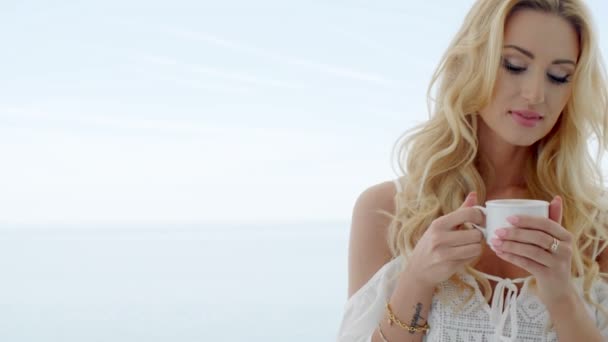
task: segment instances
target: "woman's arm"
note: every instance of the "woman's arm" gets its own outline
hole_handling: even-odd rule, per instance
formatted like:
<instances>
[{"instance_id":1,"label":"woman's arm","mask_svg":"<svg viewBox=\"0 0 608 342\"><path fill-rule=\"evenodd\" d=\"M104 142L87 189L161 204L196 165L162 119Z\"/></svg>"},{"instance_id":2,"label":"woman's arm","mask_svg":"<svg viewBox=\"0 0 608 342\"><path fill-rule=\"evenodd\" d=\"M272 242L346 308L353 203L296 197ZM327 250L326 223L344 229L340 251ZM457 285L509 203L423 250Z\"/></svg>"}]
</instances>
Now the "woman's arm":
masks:
<instances>
[{"instance_id":1,"label":"woman's arm","mask_svg":"<svg viewBox=\"0 0 608 342\"><path fill-rule=\"evenodd\" d=\"M426 322L431 304L434 288L422 284L409 274L408 275L407 269L400 275L396 289L390 300L390 304L394 314L400 321L412 326L421 326ZM421 332L411 333L400 327L397 324L389 325L388 320L389 316L385 313L384 317L380 322L380 328L387 341L391 342L395 341L404 342L420 342L425 334ZM377 328L372 336L372 342L383 342Z\"/></svg>"},{"instance_id":2,"label":"woman's arm","mask_svg":"<svg viewBox=\"0 0 608 342\"><path fill-rule=\"evenodd\" d=\"M598 342L605 341L600 333L599 328L595 326L595 319L592 318L587 311L582 300L573 288L570 295L563 300L554 303L549 307L547 307L557 333L558 338L560 342L577 342L581 341Z\"/></svg>"},{"instance_id":3,"label":"woman's arm","mask_svg":"<svg viewBox=\"0 0 608 342\"><path fill-rule=\"evenodd\" d=\"M385 216L378 213L379 209L394 214L395 207L394 198L396 192L394 182L385 182L366 189L359 197L354 206L349 246L349 275L348 298L352 297L377 271L391 259L391 254L387 242L388 227L390 220ZM395 291L390 294L390 304L394 314L398 319L410 325L421 325L425 323L431 303L434 288L422 285L416 278L407 272L401 272L397 279ZM383 318L378 317L372 322L366 321L365 324L370 326L364 341L383 342L376 326L379 322L383 333L388 342L420 342L423 336L421 332L412 334L395 324L388 325L388 316L385 310ZM353 336L353 331L341 331L338 340L360 341L361 336ZM373 305L383 309L387 299L383 298L379 302L375 299ZM374 311L369 308L364 308L365 311ZM369 320L373 314L365 318Z\"/></svg>"},{"instance_id":4,"label":"woman's arm","mask_svg":"<svg viewBox=\"0 0 608 342\"><path fill-rule=\"evenodd\" d=\"M548 309L552 318L560 341L603 341L603 338L595 325L595 321L584 308L584 304L581 298L574 292L567 300L557 303ZM608 249L606 249L598 256L597 261L599 265L600 271L608 273Z\"/></svg>"}]
</instances>

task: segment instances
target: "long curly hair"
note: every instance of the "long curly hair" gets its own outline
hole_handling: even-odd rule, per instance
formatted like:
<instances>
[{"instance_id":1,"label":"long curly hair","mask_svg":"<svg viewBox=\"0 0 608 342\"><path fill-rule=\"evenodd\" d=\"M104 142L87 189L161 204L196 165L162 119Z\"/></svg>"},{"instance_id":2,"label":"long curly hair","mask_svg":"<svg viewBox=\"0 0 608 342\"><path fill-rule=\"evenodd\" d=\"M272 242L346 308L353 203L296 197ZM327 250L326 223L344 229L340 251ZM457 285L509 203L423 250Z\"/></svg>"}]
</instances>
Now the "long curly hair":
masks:
<instances>
[{"instance_id":1,"label":"long curly hair","mask_svg":"<svg viewBox=\"0 0 608 342\"><path fill-rule=\"evenodd\" d=\"M434 219L458 209L469 192L476 191L481 204L486 200L486 179L482 178L480 170L488 170L490 178L494 172L489 164L478 152L477 128L478 124L478 111L491 101L495 82L500 65L505 22L513 12L526 9L555 14L567 20L578 33L580 52L575 72L571 79L573 84L571 96L554 127L546 136L531 146L531 156L526 165L525 179L530 197L549 201L558 193L563 199L563 225L574 236L572 278L583 278L584 298L599 307L590 297L590 289L594 281L608 275L600 272L598 264L589 252L601 242L608 242L608 204L605 199L600 163L608 141L608 88L606 75L589 10L581 0L480 0L475 3L443 57L432 78L427 93L430 119L401 135L393 148L392 162L394 167L396 158L404 190L395 196L396 210L394 215L384 212L391 217L388 241L394 258L400 255L408 257L423 234ZM469 265L465 269L479 284L486 301L492 296L490 282ZM469 299L474 295L473 287L463 282L456 274L450 279L462 288L472 290ZM597 155L593 156L588 144L591 137L597 146Z\"/></svg>"}]
</instances>

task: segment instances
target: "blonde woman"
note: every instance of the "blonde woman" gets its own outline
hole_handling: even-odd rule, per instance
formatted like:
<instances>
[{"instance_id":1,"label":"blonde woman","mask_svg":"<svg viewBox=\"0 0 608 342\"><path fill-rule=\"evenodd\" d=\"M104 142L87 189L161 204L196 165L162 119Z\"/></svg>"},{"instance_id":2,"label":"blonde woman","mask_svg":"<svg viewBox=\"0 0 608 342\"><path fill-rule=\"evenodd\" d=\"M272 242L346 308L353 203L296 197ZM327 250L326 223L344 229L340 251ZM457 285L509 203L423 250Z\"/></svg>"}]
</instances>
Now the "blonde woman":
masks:
<instances>
[{"instance_id":1,"label":"blonde woman","mask_svg":"<svg viewBox=\"0 0 608 342\"><path fill-rule=\"evenodd\" d=\"M608 83L588 10L580 0L480 0L476 2L442 60L428 90L436 89L430 120L405 135L396 148L402 178L372 186L361 194L354 207L349 250L349 294L337 341L525 341L608 341L608 286L605 279L608 264L606 203L598 160L592 158L587 142L593 137L602 152L608 146ZM487 245L481 233L468 224L484 224L483 212L471 207L491 199L536 198L550 202L548 219L523 216L512 217L510 226L500 230L500 238L492 240L496 253Z\"/></svg>"}]
</instances>

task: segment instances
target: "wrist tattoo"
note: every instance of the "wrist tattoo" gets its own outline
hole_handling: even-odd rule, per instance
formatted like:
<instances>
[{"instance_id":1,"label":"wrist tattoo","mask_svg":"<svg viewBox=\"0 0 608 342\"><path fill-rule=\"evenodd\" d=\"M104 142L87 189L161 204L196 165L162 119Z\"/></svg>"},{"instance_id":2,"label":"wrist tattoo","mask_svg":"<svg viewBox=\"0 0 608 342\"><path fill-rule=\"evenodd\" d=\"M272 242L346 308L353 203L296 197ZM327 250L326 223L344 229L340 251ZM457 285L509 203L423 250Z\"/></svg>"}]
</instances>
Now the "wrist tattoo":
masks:
<instances>
[{"instance_id":1,"label":"wrist tattoo","mask_svg":"<svg viewBox=\"0 0 608 342\"><path fill-rule=\"evenodd\" d=\"M415 309L415 313L410 324L412 327L417 326L419 321L422 317L421 318L422 305L421 303L417 303ZM413 334L413 332L410 333Z\"/></svg>"}]
</instances>

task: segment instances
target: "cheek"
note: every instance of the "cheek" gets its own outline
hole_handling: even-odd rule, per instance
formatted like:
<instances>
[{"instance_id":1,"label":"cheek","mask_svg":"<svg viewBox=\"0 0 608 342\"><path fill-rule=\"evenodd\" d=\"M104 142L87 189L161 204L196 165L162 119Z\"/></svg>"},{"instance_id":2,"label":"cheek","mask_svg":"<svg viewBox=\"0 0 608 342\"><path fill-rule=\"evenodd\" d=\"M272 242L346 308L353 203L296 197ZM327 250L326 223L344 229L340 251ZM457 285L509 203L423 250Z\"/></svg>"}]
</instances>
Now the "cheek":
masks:
<instances>
[{"instance_id":1,"label":"cheek","mask_svg":"<svg viewBox=\"0 0 608 342\"><path fill-rule=\"evenodd\" d=\"M504 71L499 73L496 83L494 95L494 102L503 107L507 105L517 98L520 93L520 85L517 78L511 75L507 74Z\"/></svg>"},{"instance_id":2,"label":"cheek","mask_svg":"<svg viewBox=\"0 0 608 342\"><path fill-rule=\"evenodd\" d=\"M548 108L551 114L558 116L563 110L570 99L571 98L572 90L571 86L562 86L561 88L548 90L548 94L547 102Z\"/></svg>"},{"instance_id":3,"label":"cheek","mask_svg":"<svg viewBox=\"0 0 608 342\"><path fill-rule=\"evenodd\" d=\"M513 98L517 96L516 86L517 87L516 83L511 80L508 75L503 75L499 71L492 96L489 103L485 107L480 110L480 114L486 123L491 122L496 120L500 120L500 116L505 113L513 102Z\"/></svg>"}]
</instances>

